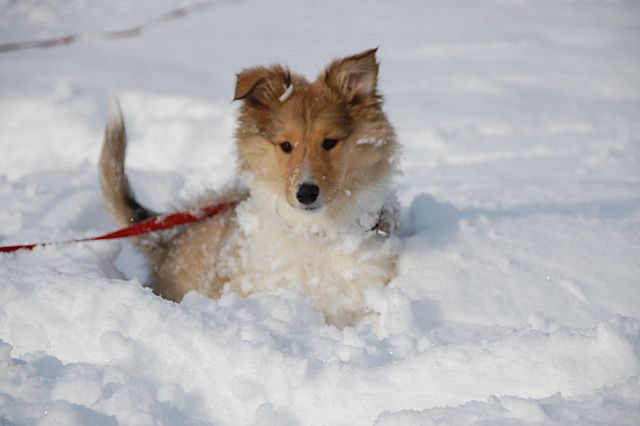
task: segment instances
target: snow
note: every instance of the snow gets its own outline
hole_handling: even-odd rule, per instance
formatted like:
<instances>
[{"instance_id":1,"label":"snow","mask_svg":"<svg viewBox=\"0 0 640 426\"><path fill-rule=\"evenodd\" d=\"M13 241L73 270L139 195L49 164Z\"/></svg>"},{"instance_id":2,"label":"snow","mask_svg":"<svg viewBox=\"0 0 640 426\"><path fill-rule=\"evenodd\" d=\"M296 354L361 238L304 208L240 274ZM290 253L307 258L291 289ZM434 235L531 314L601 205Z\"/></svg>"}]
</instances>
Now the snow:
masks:
<instances>
[{"instance_id":1,"label":"snow","mask_svg":"<svg viewBox=\"0 0 640 426\"><path fill-rule=\"evenodd\" d=\"M370 138L364 138L359 140L355 143L358 145L371 145L375 147L378 147L383 145L387 143L388 142L384 139Z\"/></svg>"},{"instance_id":2,"label":"snow","mask_svg":"<svg viewBox=\"0 0 640 426\"><path fill-rule=\"evenodd\" d=\"M281 96L277 99L281 102L285 102L289 99L293 92L294 88L293 84L289 84L285 89L285 90Z\"/></svg>"},{"instance_id":3,"label":"snow","mask_svg":"<svg viewBox=\"0 0 640 426\"><path fill-rule=\"evenodd\" d=\"M215 301L192 293L180 305L162 300L145 288L144 260L128 243L115 241L43 248L0 258L0 424L131 425L280 425L637 424L640 413L640 194L640 5L631 1L407 1L389 3L244 0L213 3L210 8L127 39L109 41L90 36L68 47L0 53L0 244L69 239L109 231L115 226L100 206L96 164L110 99L119 97L129 132L128 170L139 200L160 212L182 206L207 189L220 187L233 175L234 77L244 67L282 62L312 78L332 59L380 45L381 85L388 113L404 146L398 183L402 217L399 275L387 288L367 291L366 304L378 314L342 330L327 325L304 297L294 291L242 298L230 293ZM0 2L0 43L136 26L184 3L176 1L44 1Z\"/></svg>"}]
</instances>

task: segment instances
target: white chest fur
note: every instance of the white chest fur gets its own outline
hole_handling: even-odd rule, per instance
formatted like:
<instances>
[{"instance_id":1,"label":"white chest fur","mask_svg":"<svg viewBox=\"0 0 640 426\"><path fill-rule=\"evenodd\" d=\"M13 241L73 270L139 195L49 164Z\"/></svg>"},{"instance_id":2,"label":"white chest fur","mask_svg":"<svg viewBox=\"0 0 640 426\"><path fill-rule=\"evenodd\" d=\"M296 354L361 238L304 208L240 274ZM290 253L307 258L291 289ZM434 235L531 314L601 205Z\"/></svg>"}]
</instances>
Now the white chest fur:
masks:
<instances>
[{"instance_id":1,"label":"white chest fur","mask_svg":"<svg viewBox=\"0 0 640 426\"><path fill-rule=\"evenodd\" d=\"M252 196L238 208L239 228L233 242L235 254L228 265L234 278L227 284L226 289L246 295L256 293L275 292L294 287L307 296L315 307L323 312L329 323L340 326L351 323L365 313L363 292L366 288L385 286L395 273L396 238L383 236L369 228L364 228L356 221L343 221L329 220L327 212L307 213L294 209L281 199L267 195L258 197Z\"/></svg>"}]
</instances>

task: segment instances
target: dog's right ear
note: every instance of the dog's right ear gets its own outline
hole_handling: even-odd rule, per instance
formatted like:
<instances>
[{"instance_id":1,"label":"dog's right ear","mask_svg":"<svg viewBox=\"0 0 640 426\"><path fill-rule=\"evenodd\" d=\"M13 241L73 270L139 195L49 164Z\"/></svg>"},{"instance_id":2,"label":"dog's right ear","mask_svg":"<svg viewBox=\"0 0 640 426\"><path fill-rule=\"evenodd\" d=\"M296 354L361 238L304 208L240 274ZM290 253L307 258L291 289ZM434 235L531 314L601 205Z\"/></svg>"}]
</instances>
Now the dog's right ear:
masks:
<instances>
[{"instance_id":1,"label":"dog's right ear","mask_svg":"<svg viewBox=\"0 0 640 426\"><path fill-rule=\"evenodd\" d=\"M270 103L277 101L291 83L291 77L289 71L277 65L268 68L264 67L258 67L246 69L237 74L234 100L245 100L252 106L259 108L264 108L268 107Z\"/></svg>"},{"instance_id":2,"label":"dog's right ear","mask_svg":"<svg viewBox=\"0 0 640 426\"><path fill-rule=\"evenodd\" d=\"M346 58L336 60L329 65L324 72L324 80L327 85L346 100L351 105L356 105L369 98L377 96L377 79L379 65L376 59L377 47Z\"/></svg>"}]
</instances>

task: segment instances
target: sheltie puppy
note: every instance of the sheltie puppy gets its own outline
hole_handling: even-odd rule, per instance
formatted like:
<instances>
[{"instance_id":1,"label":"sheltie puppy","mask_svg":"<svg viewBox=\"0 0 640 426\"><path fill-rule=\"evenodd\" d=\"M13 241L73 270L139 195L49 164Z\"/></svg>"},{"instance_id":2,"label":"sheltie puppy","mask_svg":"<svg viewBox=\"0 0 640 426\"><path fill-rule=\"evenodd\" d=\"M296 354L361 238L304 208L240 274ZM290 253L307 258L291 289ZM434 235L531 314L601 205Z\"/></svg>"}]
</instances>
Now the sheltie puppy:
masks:
<instances>
[{"instance_id":1,"label":"sheltie puppy","mask_svg":"<svg viewBox=\"0 0 640 426\"><path fill-rule=\"evenodd\" d=\"M133 238L133 243L147 254L154 293L178 303L187 292L194 290L215 298L226 292L236 292L243 296L259 293L275 293L292 287L305 295L313 306L324 314L328 323L341 327L352 324L368 313L364 293L367 288L385 286L396 274L397 238L393 234L397 227L398 208L392 185L398 151L394 130L382 109L382 99L377 90L378 66L375 49L333 61L313 83L279 65L244 69L237 76L234 100L241 101L235 138L238 162L237 184L210 198L198 200L197 205L236 202L235 206L218 215L170 232L161 232ZM126 134L120 109L115 107L107 124L99 169L105 207L120 225L125 226L156 214L136 202L124 171Z\"/></svg>"}]
</instances>

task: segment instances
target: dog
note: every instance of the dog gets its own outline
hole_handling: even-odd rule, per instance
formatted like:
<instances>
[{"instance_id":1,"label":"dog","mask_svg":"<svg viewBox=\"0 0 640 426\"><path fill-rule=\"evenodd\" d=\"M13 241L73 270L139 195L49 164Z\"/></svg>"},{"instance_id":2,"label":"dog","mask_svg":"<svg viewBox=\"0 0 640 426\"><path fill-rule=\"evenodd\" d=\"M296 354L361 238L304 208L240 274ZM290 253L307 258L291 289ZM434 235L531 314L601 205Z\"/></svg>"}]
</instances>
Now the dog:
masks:
<instances>
[{"instance_id":1,"label":"dog","mask_svg":"<svg viewBox=\"0 0 640 426\"><path fill-rule=\"evenodd\" d=\"M294 288L304 294L315 308L323 313L328 323L340 327L352 325L368 313L365 292L366 288L386 286L396 274L398 240L394 234L398 225L398 206L392 182L396 173L399 148L394 130L382 108L382 99L377 88L379 63L376 58L377 48L335 60L312 82L280 65L244 69L237 75L234 100L241 102L235 134L238 161L236 182L214 195L197 200L197 205L228 202L237 204L218 215L183 227L175 232L161 232L133 238L133 243L147 255L153 292L177 303L192 289L215 299L225 292L236 292L242 296ZM125 173L126 132L119 106L111 114L106 127L99 168L104 207L120 225L124 226L156 215L136 200Z\"/></svg>"}]
</instances>

